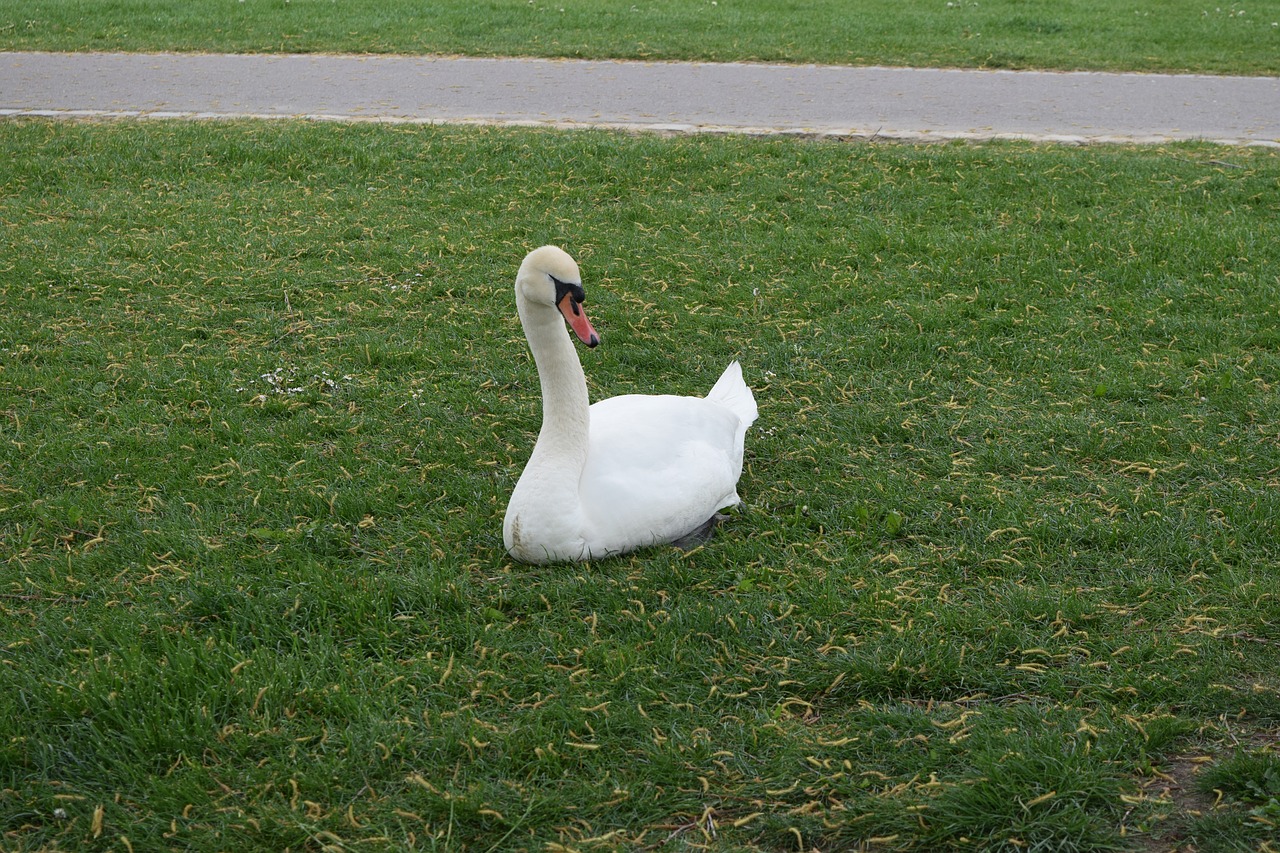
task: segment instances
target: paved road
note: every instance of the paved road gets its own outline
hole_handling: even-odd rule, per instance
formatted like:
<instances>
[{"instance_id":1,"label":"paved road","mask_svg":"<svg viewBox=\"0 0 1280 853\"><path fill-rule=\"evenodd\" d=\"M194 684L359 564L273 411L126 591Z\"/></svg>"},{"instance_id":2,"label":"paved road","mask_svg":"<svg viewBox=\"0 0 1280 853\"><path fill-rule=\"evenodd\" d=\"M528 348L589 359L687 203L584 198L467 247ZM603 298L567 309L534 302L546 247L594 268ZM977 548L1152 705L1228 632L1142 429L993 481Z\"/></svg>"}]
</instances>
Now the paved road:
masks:
<instances>
[{"instance_id":1,"label":"paved road","mask_svg":"<svg viewBox=\"0 0 1280 853\"><path fill-rule=\"evenodd\" d=\"M0 116L27 114L75 116L298 117L421 122L462 122L612 127L689 132L781 132L909 139L1018 137L1066 141L1160 141L1194 139L1280 146L1280 78L784 66L737 63L666 63L385 56L0 53Z\"/></svg>"}]
</instances>

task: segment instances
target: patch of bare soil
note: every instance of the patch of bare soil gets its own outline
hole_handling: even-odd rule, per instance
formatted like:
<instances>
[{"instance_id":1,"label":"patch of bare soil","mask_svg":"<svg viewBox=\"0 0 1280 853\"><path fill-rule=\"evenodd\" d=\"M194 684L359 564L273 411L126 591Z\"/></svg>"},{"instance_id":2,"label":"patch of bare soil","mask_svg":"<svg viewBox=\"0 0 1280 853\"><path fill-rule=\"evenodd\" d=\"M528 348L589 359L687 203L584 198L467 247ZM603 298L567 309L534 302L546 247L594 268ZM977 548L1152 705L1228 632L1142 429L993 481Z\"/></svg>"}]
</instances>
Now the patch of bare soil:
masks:
<instances>
[{"instance_id":1,"label":"patch of bare soil","mask_svg":"<svg viewBox=\"0 0 1280 853\"><path fill-rule=\"evenodd\" d=\"M1193 820L1211 810L1215 804L1216 797L1199 792L1194 782L1200 769L1213 761L1213 756L1202 754L1190 754L1172 757L1142 784L1143 790L1147 797L1169 803L1167 814L1138 848L1143 853L1195 853L1196 846L1186 839L1186 829Z\"/></svg>"}]
</instances>

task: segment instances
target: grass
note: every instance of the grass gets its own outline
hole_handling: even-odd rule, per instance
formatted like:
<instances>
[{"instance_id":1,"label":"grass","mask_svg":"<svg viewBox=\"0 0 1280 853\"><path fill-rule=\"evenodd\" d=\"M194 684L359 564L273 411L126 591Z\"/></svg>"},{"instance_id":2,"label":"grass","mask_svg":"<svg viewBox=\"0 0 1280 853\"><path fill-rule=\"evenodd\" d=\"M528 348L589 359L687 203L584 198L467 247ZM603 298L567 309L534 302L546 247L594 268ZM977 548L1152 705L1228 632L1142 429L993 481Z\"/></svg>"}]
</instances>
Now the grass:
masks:
<instances>
[{"instance_id":1,"label":"grass","mask_svg":"<svg viewBox=\"0 0 1280 853\"><path fill-rule=\"evenodd\" d=\"M0 845L13 850L685 849L1096 850L1179 843L1260 850L1274 822L1275 740L1280 723L1277 520L1280 516L1280 157L1267 150L864 146L772 139L663 138L485 129L226 123L1 123L0 344ZM593 394L705 390L730 358L741 358L761 405L740 489L747 506L708 546L687 555L666 548L580 567L514 565L501 553L501 513L538 428L537 382L513 311L510 282L525 250L558 241L579 257L602 346L583 355ZM1192 813L1197 781L1172 768L1257 760L1249 783L1202 776L1223 800Z\"/></svg>"},{"instance_id":2,"label":"grass","mask_svg":"<svg viewBox=\"0 0 1280 853\"><path fill-rule=\"evenodd\" d=\"M612 0L513 0L414 2L407 0L201 0L158 4L149 0L30 0L0 8L0 48L11 50L65 50L432 53L678 60L711 60L958 67L1169 71L1263 75L1280 75L1280 2L1273 0L1216 5L1198 0L1141 1L1087 0L1065 4L1041 0L809 0L803 4L760 0Z\"/></svg>"}]
</instances>

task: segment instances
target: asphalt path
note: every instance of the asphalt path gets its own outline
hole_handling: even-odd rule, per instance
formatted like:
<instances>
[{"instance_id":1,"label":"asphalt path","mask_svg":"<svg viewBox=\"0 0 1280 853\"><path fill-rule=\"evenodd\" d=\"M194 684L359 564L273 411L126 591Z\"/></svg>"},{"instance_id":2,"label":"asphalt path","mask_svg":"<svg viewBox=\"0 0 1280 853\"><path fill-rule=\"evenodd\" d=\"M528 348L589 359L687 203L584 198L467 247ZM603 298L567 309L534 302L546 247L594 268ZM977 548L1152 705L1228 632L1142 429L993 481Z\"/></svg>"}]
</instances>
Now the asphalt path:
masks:
<instances>
[{"instance_id":1,"label":"asphalt path","mask_svg":"<svg viewBox=\"0 0 1280 853\"><path fill-rule=\"evenodd\" d=\"M388 56L163 54L0 52L0 116L237 118L242 117L602 127L669 132L781 133L919 140L1017 138L1077 143L1109 141L1147 143L1198 139L1230 144L1280 145L1280 78L1061 72L1032 72L709 63L686 63Z\"/></svg>"}]
</instances>

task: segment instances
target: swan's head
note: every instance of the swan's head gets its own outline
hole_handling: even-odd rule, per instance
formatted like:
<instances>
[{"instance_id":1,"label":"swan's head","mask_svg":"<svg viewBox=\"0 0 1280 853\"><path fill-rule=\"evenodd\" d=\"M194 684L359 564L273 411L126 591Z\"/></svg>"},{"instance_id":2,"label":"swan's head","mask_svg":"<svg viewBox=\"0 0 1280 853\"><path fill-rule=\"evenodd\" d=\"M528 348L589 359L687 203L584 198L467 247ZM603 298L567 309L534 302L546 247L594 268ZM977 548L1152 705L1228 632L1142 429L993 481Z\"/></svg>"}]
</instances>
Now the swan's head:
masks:
<instances>
[{"instance_id":1,"label":"swan's head","mask_svg":"<svg viewBox=\"0 0 1280 853\"><path fill-rule=\"evenodd\" d=\"M585 294L577 264L569 254L556 246L544 246L530 252L524 259L516 279L516 296L530 304L557 308L581 341L589 347L595 347L600 341L586 314L583 305Z\"/></svg>"}]
</instances>

